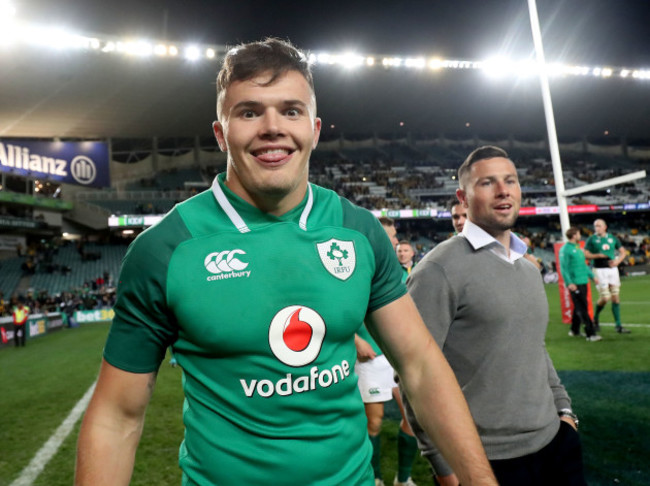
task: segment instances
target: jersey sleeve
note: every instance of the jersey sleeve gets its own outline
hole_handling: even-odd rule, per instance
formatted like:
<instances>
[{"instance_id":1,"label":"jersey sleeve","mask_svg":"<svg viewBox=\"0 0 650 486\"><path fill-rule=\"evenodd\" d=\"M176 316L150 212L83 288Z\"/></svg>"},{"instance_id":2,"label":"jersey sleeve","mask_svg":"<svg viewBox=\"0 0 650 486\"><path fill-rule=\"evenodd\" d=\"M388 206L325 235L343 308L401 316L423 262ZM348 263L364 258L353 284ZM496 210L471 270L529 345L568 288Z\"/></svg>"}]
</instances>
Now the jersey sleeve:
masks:
<instances>
[{"instance_id":1,"label":"jersey sleeve","mask_svg":"<svg viewBox=\"0 0 650 486\"><path fill-rule=\"evenodd\" d=\"M403 270L398 260L392 244L385 231L377 219L375 217L372 230L368 235L374 250L375 255L376 267L375 274L372 283L372 292L368 311L372 312L398 299L407 293L406 285L402 280Z\"/></svg>"},{"instance_id":2,"label":"jersey sleeve","mask_svg":"<svg viewBox=\"0 0 650 486\"><path fill-rule=\"evenodd\" d=\"M175 341L177 334L177 328L174 316L168 309L166 295L168 264L174 249L184 234L184 226L178 227L173 220L181 218L174 212L170 216L142 234L132 243L123 262L118 284L115 314L104 351L104 358L112 365L123 370L136 373L147 373L157 370L165 355L167 347Z\"/></svg>"},{"instance_id":3,"label":"jersey sleeve","mask_svg":"<svg viewBox=\"0 0 650 486\"><path fill-rule=\"evenodd\" d=\"M371 284L371 294L368 309L368 314L396 300L406 294L406 287L402 280L402 270L391 242L378 219L367 210L354 205L345 199L341 198L344 215L344 225L363 233L372 249L375 260L375 269Z\"/></svg>"},{"instance_id":4,"label":"jersey sleeve","mask_svg":"<svg viewBox=\"0 0 650 486\"><path fill-rule=\"evenodd\" d=\"M619 238L618 237L614 237L615 242L615 246L614 244L616 250L620 249L623 246Z\"/></svg>"},{"instance_id":5,"label":"jersey sleeve","mask_svg":"<svg viewBox=\"0 0 650 486\"><path fill-rule=\"evenodd\" d=\"M563 278L565 285L571 285L575 280L571 272L570 257L569 251L567 250L565 244L562 248L559 253L560 267L560 272Z\"/></svg>"}]
</instances>

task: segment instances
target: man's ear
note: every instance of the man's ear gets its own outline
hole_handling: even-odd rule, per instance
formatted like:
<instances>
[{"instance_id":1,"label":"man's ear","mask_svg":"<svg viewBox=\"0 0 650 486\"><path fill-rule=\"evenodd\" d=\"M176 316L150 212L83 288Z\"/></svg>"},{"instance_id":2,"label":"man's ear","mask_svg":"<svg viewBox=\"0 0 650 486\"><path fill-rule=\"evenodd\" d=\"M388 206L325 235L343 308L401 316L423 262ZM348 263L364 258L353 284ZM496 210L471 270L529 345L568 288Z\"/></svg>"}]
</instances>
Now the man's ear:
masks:
<instances>
[{"instance_id":1,"label":"man's ear","mask_svg":"<svg viewBox=\"0 0 650 486\"><path fill-rule=\"evenodd\" d=\"M223 152L227 152L227 146L225 140L223 125L218 121L214 121L212 125L214 134L219 146L220 150Z\"/></svg>"},{"instance_id":2,"label":"man's ear","mask_svg":"<svg viewBox=\"0 0 650 486\"><path fill-rule=\"evenodd\" d=\"M316 117L314 121L314 136L313 140L312 149L313 151L315 149L318 143L322 125L322 122L320 118Z\"/></svg>"},{"instance_id":3,"label":"man's ear","mask_svg":"<svg viewBox=\"0 0 650 486\"><path fill-rule=\"evenodd\" d=\"M468 205L466 193L463 189L459 188L456 191L456 196L457 198L464 208L468 208Z\"/></svg>"}]
</instances>

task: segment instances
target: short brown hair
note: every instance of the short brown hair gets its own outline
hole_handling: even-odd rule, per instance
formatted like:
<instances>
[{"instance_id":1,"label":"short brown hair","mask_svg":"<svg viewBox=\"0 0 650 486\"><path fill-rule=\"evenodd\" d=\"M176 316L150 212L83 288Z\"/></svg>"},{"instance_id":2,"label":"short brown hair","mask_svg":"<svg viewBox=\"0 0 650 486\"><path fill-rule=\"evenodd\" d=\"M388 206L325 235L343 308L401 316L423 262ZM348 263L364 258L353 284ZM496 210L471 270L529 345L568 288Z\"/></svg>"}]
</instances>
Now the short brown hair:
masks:
<instances>
[{"instance_id":1,"label":"short brown hair","mask_svg":"<svg viewBox=\"0 0 650 486\"><path fill-rule=\"evenodd\" d=\"M506 151L498 147L489 145L480 147L472 151L458 169L458 174L459 184L462 189L463 185L463 179L470 171L472 165L480 161L497 157L509 159L509 157Z\"/></svg>"},{"instance_id":2,"label":"short brown hair","mask_svg":"<svg viewBox=\"0 0 650 486\"><path fill-rule=\"evenodd\" d=\"M270 37L261 41L241 44L232 48L226 53L221 70L218 74L216 82L217 86L217 117L220 114L226 89L234 82L247 80L264 73L271 73L271 77L264 85L270 85L280 76L289 71L297 71L303 76L314 94L314 85L312 72L307 56L288 41Z\"/></svg>"},{"instance_id":3,"label":"short brown hair","mask_svg":"<svg viewBox=\"0 0 650 486\"><path fill-rule=\"evenodd\" d=\"M580 232L580 231L578 228L574 227L570 227L566 232L565 234L568 240L571 240L576 234Z\"/></svg>"},{"instance_id":4,"label":"short brown hair","mask_svg":"<svg viewBox=\"0 0 650 486\"><path fill-rule=\"evenodd\" d=\"M452 199L451 199L448 204L448 210L451 212L455 206L463 205L462 204L462 202L456 198Z\"/></svg>"},{"instance_id":5,"label":"short brown hair","mask_svg":"<svg viewBox=\"0 0 650 486\"><path fill-rule=\"evenodd\" d=\"M383 216L378 218L379 222L385 227L391 227L395 226L395 221L391 218Z\"/></svg>"}]
</instances>

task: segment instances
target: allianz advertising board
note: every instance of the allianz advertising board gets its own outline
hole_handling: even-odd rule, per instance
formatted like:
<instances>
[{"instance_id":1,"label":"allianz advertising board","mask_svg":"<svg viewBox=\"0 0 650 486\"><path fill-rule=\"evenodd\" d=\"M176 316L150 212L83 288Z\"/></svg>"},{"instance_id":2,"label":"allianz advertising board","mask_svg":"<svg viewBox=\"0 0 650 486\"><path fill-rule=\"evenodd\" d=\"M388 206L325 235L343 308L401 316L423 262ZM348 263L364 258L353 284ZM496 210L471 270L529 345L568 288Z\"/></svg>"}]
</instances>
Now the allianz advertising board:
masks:
<instances>
[{"instance_id":1,"label":"allianz advertising board","mask_svg":"<svg viewBox=\"0 0 650 486\"><path fill-rule=\"evenodd\" d=\"M25 139L0 139L0 170L17 175L91 187L106 187L110 186L109 169L109 154L107 142L88 141L78 142L48 141L37 141Z\"/></svg>"}]
</instances>

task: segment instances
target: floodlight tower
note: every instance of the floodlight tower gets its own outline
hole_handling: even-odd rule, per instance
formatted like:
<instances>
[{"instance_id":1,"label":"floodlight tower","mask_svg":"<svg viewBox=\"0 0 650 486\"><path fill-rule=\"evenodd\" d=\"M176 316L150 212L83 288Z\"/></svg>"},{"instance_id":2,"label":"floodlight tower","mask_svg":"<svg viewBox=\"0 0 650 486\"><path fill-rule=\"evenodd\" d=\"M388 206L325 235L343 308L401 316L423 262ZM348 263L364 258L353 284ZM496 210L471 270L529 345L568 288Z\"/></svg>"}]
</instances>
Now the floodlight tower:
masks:
<instances>
[{"instance_id":1,"label":"floodlight tower","mask_svg":"<svg viewBox=\"0 0 650 486\"><path fill-rule=\"evenodd\" d=\"M570 226L568 212L567 197L618 184L645 177L646 171L639 171L622 176L575 188L569 191L565 191L563 175L559 151L559 147L556 130L544 53L541 32L536 4L536 0L528 0L528 4L532 31L538 65L538 69L542 92L544 110L548 134L549 146L555 182L556 194L558 202L562 236L565 240L565 235Z\"/></svg>"}]
</instances>

